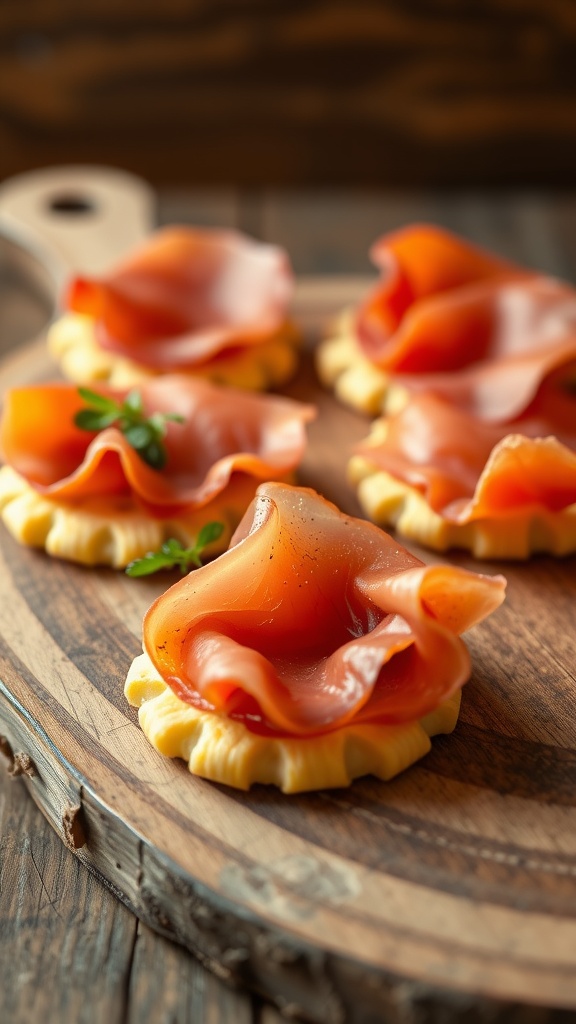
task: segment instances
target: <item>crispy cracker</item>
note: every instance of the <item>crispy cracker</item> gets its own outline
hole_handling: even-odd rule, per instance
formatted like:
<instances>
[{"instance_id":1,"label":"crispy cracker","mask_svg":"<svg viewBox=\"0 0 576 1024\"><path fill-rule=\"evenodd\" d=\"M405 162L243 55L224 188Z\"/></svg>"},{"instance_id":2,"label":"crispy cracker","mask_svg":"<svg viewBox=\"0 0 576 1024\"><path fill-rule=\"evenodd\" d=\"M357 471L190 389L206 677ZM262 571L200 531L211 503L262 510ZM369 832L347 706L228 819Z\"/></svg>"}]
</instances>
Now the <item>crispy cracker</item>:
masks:
<instances>
[{"instance_id":1,"label":"crispy cracker","mask_svg":"<svg viewBox=\"0 0 576 1024\"><path fill-rule=\"evenodd\" d=\"M556 513L538 509L512 510L493 518L476 518L466 522L454 522L432 509L422 492L380 469L365 456L355 455L348 464L348 478L356 490L359 501L367 517L382 527L393 527L404 539L441 552L456 548L469 550L476 558L524 560L537 553L546 553L561 557L576 551L576 504ZM381 421L376 424L370 441L381 442L385 428Z\"/></svg>"},{"instance_id":2,"label":"crispy cracker","mask_svg":"<svg viewBox=\"0 0 576 1024\"><path fill-rule=\"evenodd\" d=\"M166 756L183 758L191 773L213 781L246 790L254 783L274 784L286 793L347 786L356 778L368 774L389 780L425 755L431 748L430 736L453 731L456 724L460 705L460 690L420 721L399 725L349 724L331 732L312 737L274 737L253 733L242 723L219 713L200 710L178 698L160 676L145 652L133 661L125 683L125 695L130 704L139 708L139 721L145 735L154 748Z\"/></svg>"},{"instance_id":3,"label":"crispy cracker","mask_svg":"<svg viewBox=\"0 0 576 1024\"><path fill-rule=\"evenodd\" d=\"M224 524L224 531L218 540L205 549L204 555L212 557L226 549L233 532L253 497L259 481L240 477L208 504L187 514L160 519L151 517L129 497L87 500L75 503L60 502L44 496L32 488L25 479L9 466L0 468L0 516L13 537L24 545L43 549L50 555L89 566L100 565L123 568L131 561L159 548L165 540L173 536L186 546L192 545L204 523L216 520Z\"/></svg>"},{"instance_id":4,"label":"crispy cracker","mask_svg":"<svg viewBox=\"0 0 576 1024\"><path fill-rule=\"evenodd\" d=\"M100 347L97 342L92 318L79 313L66 313L51 326L47 338L48 349L66 378L83 385L102 381L114 387L124 388L136 386L158 375L158 372ZM233 386L245 390L262 391L279 386L291 378L297 369L301 336L295 326L287 321L268 341L224 352L216 358L189 370L177 370L184 376L200 377L217 384Z\"/></svg>"},{"instance_id":5,"label":"crispy cracker","mask_svg":"<svg viewBox=\"0 0 576 1024\"><path fill-rule=\"evenodd\" d=\"M318 344L315 355L316 368L320 381L325 388L332 390L340 401L359 412L374 416L385 411L388 415L401 408L407 400L406 388L392 382L388 374L376 367L362 352L355 335L352 310L343 310L333 323L327 337Z\"/></svg>"}]
</instances>

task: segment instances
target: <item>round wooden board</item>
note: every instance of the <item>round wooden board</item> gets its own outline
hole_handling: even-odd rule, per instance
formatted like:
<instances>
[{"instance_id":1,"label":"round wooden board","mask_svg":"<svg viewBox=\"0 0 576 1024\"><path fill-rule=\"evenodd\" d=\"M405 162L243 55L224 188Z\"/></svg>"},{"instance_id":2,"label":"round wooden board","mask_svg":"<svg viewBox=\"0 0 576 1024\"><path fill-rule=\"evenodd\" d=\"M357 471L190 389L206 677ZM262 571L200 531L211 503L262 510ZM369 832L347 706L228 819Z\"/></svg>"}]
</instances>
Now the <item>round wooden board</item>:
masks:
<instances>
[{"instance_id":1,"label":"round wooden board","mask_svg":"<svg viewBox=\"0 0 576 1024\"><path fill-rule=\"evenodd\" d=\"M521 1003L576 1009L576 728L574 710L575 559L537 558L526 564L482 564L482 571L506 573L509 599L496 615L467 635L475 670L465 689L460 721L453 736L436 738L429 756L389 784L366 778L347 789L288 797L262 785L245 794L191 777L182 763L164 759L150 748L123 696L124 677L139 649L142 615L156 594L177 577L133 581L117 571L82 569L20 546L1 530L0 730L11 769L25 774L30 791L69 846L149 924L187 946L217 972L265 993L279 1004L314 1020L366 1019L366 1011L404 1021L399 1008L409 986L424 1005L441 998L463 1020L471 1005ZM367 423L319 390L308 359L296 381L286 390L293 396L318 402L319 412L301 478L354 515L360 512L343 474L351 443L366 433ZM13 355L2 367L2 388L55 375L41 342ZM310 312L333 300L310 286L303 293ZM458 554L453 561L478 569L474 560ZM424 560L441 560L419 550Z\"/></svg>"}]
</instances>

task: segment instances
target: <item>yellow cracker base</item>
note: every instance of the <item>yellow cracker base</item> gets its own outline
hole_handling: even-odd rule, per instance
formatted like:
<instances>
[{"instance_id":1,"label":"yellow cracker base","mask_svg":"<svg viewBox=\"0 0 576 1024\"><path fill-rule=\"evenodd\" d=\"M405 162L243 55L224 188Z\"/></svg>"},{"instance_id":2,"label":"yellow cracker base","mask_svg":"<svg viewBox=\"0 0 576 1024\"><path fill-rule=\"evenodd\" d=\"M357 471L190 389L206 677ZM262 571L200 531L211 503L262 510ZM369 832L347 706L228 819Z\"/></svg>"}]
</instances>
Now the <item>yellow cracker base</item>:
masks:
<instances>
[{"instance_id":1,"label":"yellow cracker base","mask_svg":"<svg viewBox=\"0 0 576 1024\"><path fill-rule=\"evenodd\" d=\"M462 523L448 521L432 509L421 492L379 469L364 456L355 456L349 461L348 478L356 488L359 501L366 515L378 525L394 527L404 538L438 551L459 548L468 550L477 558L524 560L536 553L546 553L561 556L576 552L576 504L558 513L531 510L510 513L495 519L481 518Z\"/></svg>"},{"instance_id":2,"label":"yellow cracker base","mask_svg":"<svg viewBox=\"0 0 576 1024\"><path fill-rule=\"evenodd\" d=\"M407 394L405 389L390 382L390 378L364 356L356 340L353 325L353 311L345 309L336 320L328 337L319 343L315 354L316 369L322 385L328 389L332 389L339 400L357 411L373 416L383 412L391 414L406 404Z\"/></svg>"},{"instance_id":3,"label":"yellow cracker base","mask_svg":"<svg viewBox=\"0 0 576 1024\"><path fill-rule=\"evenodd\" d=\"M187 546L192 544L204 523L216 520L224 523L225 528L221 537L204 551L209 558L226 549L231 536L254 493L257 483L252 481L248 487L238 488L229 495L225 492L220 498L187 516L167 519L154 519L139 510L129 498L103 501L91 500L79 505L59 503L39 495L17 472L5 465L0 471L0 514L5 525L16 540L25 545L43 549L50 555L89 566L100 565L123 568L131 561L159 548L171 536Z\"/></svg>"},{"instance_id":4,"label":"yellow cracker base","mask_svg":"<svg viewBox=\"0 0 576 1024\"><path fill-rule=\"evenodd\" d=\"M272 784L289 793L348 786L355 778L369 774L388 781L430 751L432 735L451 732L456 725L460 704L460 690L419 722L392 726L366 725L350 725L318 737L300 738L272 738L253 734L243 724L213 712L203 712L180 700L159 676L148 656L145 652L134 660L127 676L124 693L129 703L139 708L139 721L145 735L154 748L165 756L185 759L191 774L247 791L253 783Z\"/></svg>"},{"instance_id":5,"label":"yellow cracker base","mask_svg":"<svg viewBox=\"0 0 576 1024\"><path fill-rule=\"evenodd\" d=\"M66 313L52 325L47 336L48 350L59 365L65 377L81 385L97 382L104 382L119 388L135 386L158 375L157 372L101 348L96 341L93 319L82 314ZM301 336L293 324L287 322L268 341L226 354L191 371L177 371L186 376L201 377L214 383L233 386L245 390L261 391L281 385L291 378L297 369Z\"/></svg>"}]
</instances>

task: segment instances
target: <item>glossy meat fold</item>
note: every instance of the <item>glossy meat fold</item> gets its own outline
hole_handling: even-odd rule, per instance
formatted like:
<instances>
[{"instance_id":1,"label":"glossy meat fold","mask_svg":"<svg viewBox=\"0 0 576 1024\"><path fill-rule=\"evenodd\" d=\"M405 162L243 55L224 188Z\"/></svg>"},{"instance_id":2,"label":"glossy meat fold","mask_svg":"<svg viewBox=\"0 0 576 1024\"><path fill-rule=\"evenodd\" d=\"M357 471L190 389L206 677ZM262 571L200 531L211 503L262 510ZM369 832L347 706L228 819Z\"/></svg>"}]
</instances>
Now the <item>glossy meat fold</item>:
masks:
<instances>
[{"instance_id":1,"label":"glossy meat fold","mask_svg":"<svg viewBox=\"0 0 576 1024\"><path fill-rule=\"evenodd\" d=\"M161 472L149 467L115 426L94 434L74 426L74 415L84 404L74 385L59 383L16 388L7 394L0 430L0 450L5 461L38 492L55 501L74 503L96 498L130 496L150 515L164 516L205 506L240 474L256 481L289 474L300 463L306 444L305 425L314 415L314 408L282 397L255 395L217 387L206 382L177 376L164 376L148 382L139 389L146 416L156 412L181 414L185 423L168 423L165 442L169 460ZM97 390L122 402L128 392L101 386Z\"/></svg>"},{"instance_id":2,"label":"glossy meat fold","mask_svg":"<svg viewBox=\"0 0 576 1024\"><path fill-rule=\"evenodd\" d=\"M469 655L459 634L489 614L503 601L505 581L446 566L426 566L374 525L342 514L336 507L308 489L269 483L260 486L226 553L173 586L152 605L144 620L144 649L162 678L180 698L201 710L217 712L240 722L255 733L308 736L330 731L352 722L389 724L415 721L431 711L463 685L470 673Z\"/></svg>"},{"instance_id":3,"label":"glossy meat fold","mask_svg":"<svg viewBox=\"0 0 576 1024\"><path fill-rule=\"evenodd\" d=\"M522 414L529 406L548 377L561 370L567 382L576 379L576 292L564 285L545 278L531 279L497 288L489 296L480 292L474 298L473 321L477 313L480 320L490 310L490 327L483 333L481 351L477 358L471 358L478 335L478 323L468 321L455 301L447 300L438 324L430 314L426 325L427 337L445 344L453 340L453 352L461 354L462 364L444 368L440 359L433 369L422 368L412 373L399 368L393 371L395 382L412 394L431 391L455 405L487 421L502 422Z\"/></svg>"},{"instance_id":4,"label":"glossy meat fold","mask_svg":"<svg viewBox=\"0 0 576 1024\"><path fill-rule=\"evenodd\" d=\"M158 371L168 372L200 366L228 351L260 344L276 332L285 322L293 288L292 272L286 253L280 247L260 243L234 230L170 227L156 232L120 265L98 279L78 276L72 281L64 298L64 306L72 312L89 315L95 321L97 342L102 348Z\"/></svg>"},{"instance_id":5,"label":"glossy meat fold","mask_svg":"<svg viewBox=\"0 0 576 1024\"><path fill-rule=\"evenodd\" d=\"M500 518L520 513L555 512L570 508L576 501L576 396L557 383L549 381L521 417L502 423L487 423L455 407L432 393L413 396L407 406L398 413L375 424L371 437L357 447L357 452L374 466L423 493L431 509L453 522L464 523L483 518Z\"/></svg>"},{"instance_id":6,"label":"glossy meat fold","mask_svg":"<svg viewBox=\"0 0 576 1024\"><path fill-rule=\"evenodd\" d=\"M504 422L524 413L549 375L562 371L567 381L576 379L576 291L565 282L502 260L437 227L419 223L384 236L373 245L372 256L382 276L348 321L344 320L333 337L319 347L318 365L321 376L346 402L371 413L394 410L411 395L429 391L480 418L492 422Z\"/></svg>"}]
</instances>

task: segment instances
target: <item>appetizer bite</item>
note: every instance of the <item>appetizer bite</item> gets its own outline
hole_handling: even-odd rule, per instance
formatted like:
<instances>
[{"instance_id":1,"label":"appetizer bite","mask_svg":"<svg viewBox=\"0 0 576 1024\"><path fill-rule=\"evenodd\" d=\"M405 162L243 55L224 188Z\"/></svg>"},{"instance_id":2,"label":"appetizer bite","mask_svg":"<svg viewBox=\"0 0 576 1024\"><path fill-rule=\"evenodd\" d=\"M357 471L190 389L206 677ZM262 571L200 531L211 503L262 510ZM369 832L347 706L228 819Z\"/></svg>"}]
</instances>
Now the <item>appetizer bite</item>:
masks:
<instances>
[{"instance_id":1,"label":"appetizer bite","mask_svg":"<svg viewBox=\"0 0 576 1024\"><path fill-rule=\"evenodd\" d=\"M371 415L397 412L414 392L431 391L484 419L510 419L528 405L545 376L564 365L573 381L576 356L576 291L566 284L492 256L437 227L417 224L381 238L372 248L372 256L383 277L357 310L344 312L336 325L332 336L319 345L316 366L321 380L344 402Z\"/></svg>"},{"instance_id":2,"label":"appetizer bite","mask_svg":"<svg viewBox=\"0 0 576 1024\"><path fill-rule=\"evenodd\" d=\"M567 388L559 373L547 379L529 406L513 421L489 423L431 393L413 396L405 407L394 415L375 420L369 437L361 444L349 464L349 477L368 516L378 524L394 526L403 537L441 551L454 547L469 549L476 557L524 559L536 552L564 555L576 550L576 393Z\"/></svg>"},{"instance_id":3,"label":"appetizer bite","mask_svg":"<svg viewBox=\"0 0 576 1024\"><path fill-rule=\"evenodd\" d=\"M163 754L184 759L192 773L245 790L254 782L272 783L289 792L348 785L354 778L369 773L388 780L428 752L432 735L451 732L457 721L461 688L470 675L470 658L460 634L490 614L504 599L505 578L484 576L447 565L427 566L373 524L347 516L310 489L263 483L223 555L177 582L151 606L143 622L143 653L133 662L124 687L128 701L139 708L139 721L149 741Z\"/></svg>"},{"instance_id":4,"label":"appetizer bite","mask_svg":"<svg viewBox=\"0 0 576 1024\"><path fill-rule=\"evenodd\" d=\"M282 384L296 372L300 335L287 316L294 283L287 255L278 247L261 243L232 230L173 227L157 231L144 245L106 275L97 279L75 277L64 298L65 313L49 330L48 345L66 377L83 385L100 380L119 387L129 387L160 374L182 373L249 390L262 390Z\"/></svg>"},{"instance_id":5,"label":"appetizer bite","mask_svg":"<svg viewBox=\"0 0 576 1024\"><path fill-rule=\"evenodd\" d=\"M207 555L223 551L261 481L271 479L290 480L303 455L306 443L305 424L314 417L314 408L279 396L257 395L216 386L200 379L169 376L156 378L129 392L102 385L96 393L67 383L39 384L8 391L0 428L0 451L6 464L0 471L0 512L7 529L23 544L45 549L48 554L88 565L102 564L120 568L171 540L194 548L200 534L210 539ZM219 532L208 528L214 521L223 525Z\"/></svg>"}]
</instances>

